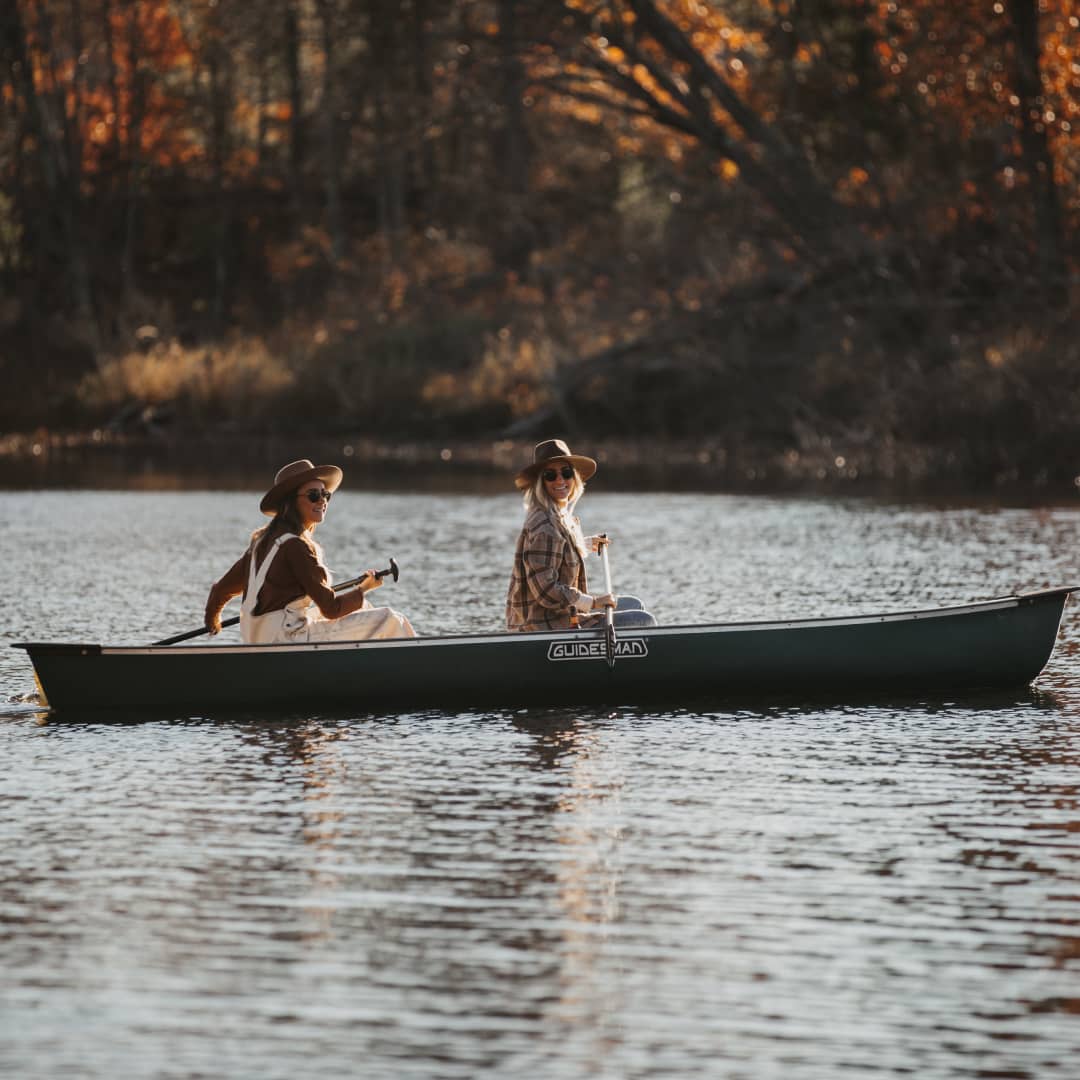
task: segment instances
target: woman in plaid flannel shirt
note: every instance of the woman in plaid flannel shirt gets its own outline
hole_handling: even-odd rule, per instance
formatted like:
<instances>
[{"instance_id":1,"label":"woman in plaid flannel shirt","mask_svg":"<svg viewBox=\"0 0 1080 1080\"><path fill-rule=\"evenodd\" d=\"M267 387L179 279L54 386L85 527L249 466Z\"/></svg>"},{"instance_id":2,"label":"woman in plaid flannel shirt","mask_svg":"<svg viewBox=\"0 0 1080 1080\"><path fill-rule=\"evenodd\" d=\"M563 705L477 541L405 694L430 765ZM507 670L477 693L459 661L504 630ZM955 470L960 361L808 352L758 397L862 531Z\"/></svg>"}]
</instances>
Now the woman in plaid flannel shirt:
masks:
<instances>
[{"instance_id":1,"label":"woman in plaid flannel shirt","mask_svg":"<svg viewBox=\"0 0 1080 1080\"><path fill-rule=\"evenodd\" d=\"M569 629L574 625L572 609L593 624L598 615L588 618L588 613L601 613L607 606L615 607L617 627L657 625L635 597L589 594L584 562L587 551L597 552L607 538L583 535L579 518L572 513L597 465L593 458L572 454L564 440L550 439L535 446L532 463L517 474L515 484L524 494L526 517L516 547L513 570L506 605L506 624L509 631L545 631Z\"/></svg>"}]
</instances>

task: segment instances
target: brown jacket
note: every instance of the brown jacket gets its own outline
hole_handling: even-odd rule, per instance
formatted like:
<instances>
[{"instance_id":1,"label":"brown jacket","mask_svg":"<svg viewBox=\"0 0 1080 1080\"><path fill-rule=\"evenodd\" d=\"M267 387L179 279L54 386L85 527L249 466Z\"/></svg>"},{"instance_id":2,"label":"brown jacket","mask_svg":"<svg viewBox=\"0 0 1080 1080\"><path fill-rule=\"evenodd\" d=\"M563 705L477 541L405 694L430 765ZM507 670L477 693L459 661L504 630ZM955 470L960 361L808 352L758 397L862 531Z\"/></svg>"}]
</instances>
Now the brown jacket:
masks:
<instances>
[{"instance_id":1,"label":"brown jacket","mask_svg":"<svg viewBox=\"0 0 1080 1080\"><path fill-rule=\"evenodd\" d=\"M299 536L282 543L267 573L253 613L259 615L284 608L289 602L305 595L309 596L326 619L336 619L363 607L363 593L359 590L351 590L340 595L336 594L327 582L327 573L312 546ZM232 597L244 595L249 581L250 547L212 588L206 604L205 625L210 625L215 615L219 615L226 604Z\"/></svg>"},{"instance_id":2,"label":"brown jacket","mask_svg":"<svg viewBox=\"0 0 1080 1080\"><path fill-rule=\"evenodd\" d=\"M591 609L593 598L589 595L583 560L568 534L543 507L534 507L527 516L517 542L513 570L506 603L506 624L509 631L541 631L570 628L570 607L575 606L581 614Z\"/></svg>"}]
</instances>

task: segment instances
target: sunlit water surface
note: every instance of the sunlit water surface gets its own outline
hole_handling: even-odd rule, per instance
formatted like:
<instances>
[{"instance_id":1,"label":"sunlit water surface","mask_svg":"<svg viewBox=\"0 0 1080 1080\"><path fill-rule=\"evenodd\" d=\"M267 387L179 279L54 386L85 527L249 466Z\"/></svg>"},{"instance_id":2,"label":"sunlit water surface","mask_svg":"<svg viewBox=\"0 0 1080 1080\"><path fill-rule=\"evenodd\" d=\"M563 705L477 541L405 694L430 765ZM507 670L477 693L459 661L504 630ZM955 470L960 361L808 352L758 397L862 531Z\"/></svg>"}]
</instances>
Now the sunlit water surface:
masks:
<instances>
[{"instance_id":1,"label":"sunlit water surface","mask_svg":"<svg viewBox=\"0 0 1080 1080\"><path fill-rule=\"evenodd\" d=\"M0 1074L30 1080L169 1077L579 1078L1075 1077L1080 1056L1080 626L1070 605L1052 662L1031 691L947 700L919 698L871 703L714 702L692 708L522 709L469 713L247 715L60 722L39 709L24 653L0 649ZM868 612L978 599L1045 585L1079 584L1080 510L691 495L594 494L581 505L587 531L610 531L615 588L641 593L664 623ZM258 523L255 494L58 492L3 494L0 546L10 577L6 639L145 643L199 625L205 593ZM340 578L396 557L403 576L380 596L409 614L423 634L498 628L520 508L513 496L396 495L344 489L319 535Z\"/></svg>"}]
</instances>

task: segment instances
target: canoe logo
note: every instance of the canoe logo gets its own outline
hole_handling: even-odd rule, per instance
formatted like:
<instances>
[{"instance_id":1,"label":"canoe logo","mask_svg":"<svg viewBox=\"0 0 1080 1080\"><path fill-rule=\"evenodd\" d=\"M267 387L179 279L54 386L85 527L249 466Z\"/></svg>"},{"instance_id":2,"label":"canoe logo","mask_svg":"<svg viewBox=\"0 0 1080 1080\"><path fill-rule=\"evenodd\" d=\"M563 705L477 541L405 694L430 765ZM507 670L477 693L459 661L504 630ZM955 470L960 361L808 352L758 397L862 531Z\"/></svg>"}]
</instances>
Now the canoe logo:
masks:
<instances>
[{"instance_id":1,"label":"canoe logo","mask_svg":"<svg viewBox=\"0 0 1080 1080\"><path fill-rule=\"evenodd\" d=\"M588 660L597 659L606 660L606 643L601 641L584 641L554 642L550 644L547 655L548 661ZM646 641L638 639L616 640L615 651L615 659L643 658L649 655Z\"/></svg>"}]
</instances>

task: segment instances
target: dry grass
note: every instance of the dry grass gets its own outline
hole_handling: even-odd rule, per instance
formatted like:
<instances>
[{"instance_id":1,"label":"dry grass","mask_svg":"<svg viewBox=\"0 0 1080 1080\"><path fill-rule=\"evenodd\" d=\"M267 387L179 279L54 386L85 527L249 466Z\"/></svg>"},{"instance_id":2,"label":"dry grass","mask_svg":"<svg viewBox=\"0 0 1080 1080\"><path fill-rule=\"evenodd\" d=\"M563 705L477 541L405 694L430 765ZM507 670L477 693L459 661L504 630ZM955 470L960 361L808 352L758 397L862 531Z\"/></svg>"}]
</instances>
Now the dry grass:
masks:
<instances>
[{"instance_id":1,"label":"dry grass","mask_svg":"<svg viewBox=\"0 0 1080 1080\"><path fill-rule=\"evenodd\" d=\"M272 353L261 339L239 338L218 346L187 348L175 341L158 343L146 350L138 350L101 362L98 371L84 378L76 391L80 403L97 413L106 413L136 404L144 406L172 405L194 416L247 416L274 401L293 386L295 376L284 360Z\"/></svg>"},{"instance_id":2,"label":"dry grass","mask_svg":"<svg viewBox=\"0 0 1080 1080\"><path fill-rule=\"evenodd\" d=\"M551 384L557 368L557 347L546 335L536 340L515 337L508 329L488 336L481 360L466 371L457 373L444 372L432 376L425 385L422 396L425 403L441 411L462 412L504 406L511 417L525 416L548 402Z\"/></svg>"}]
</instances>

